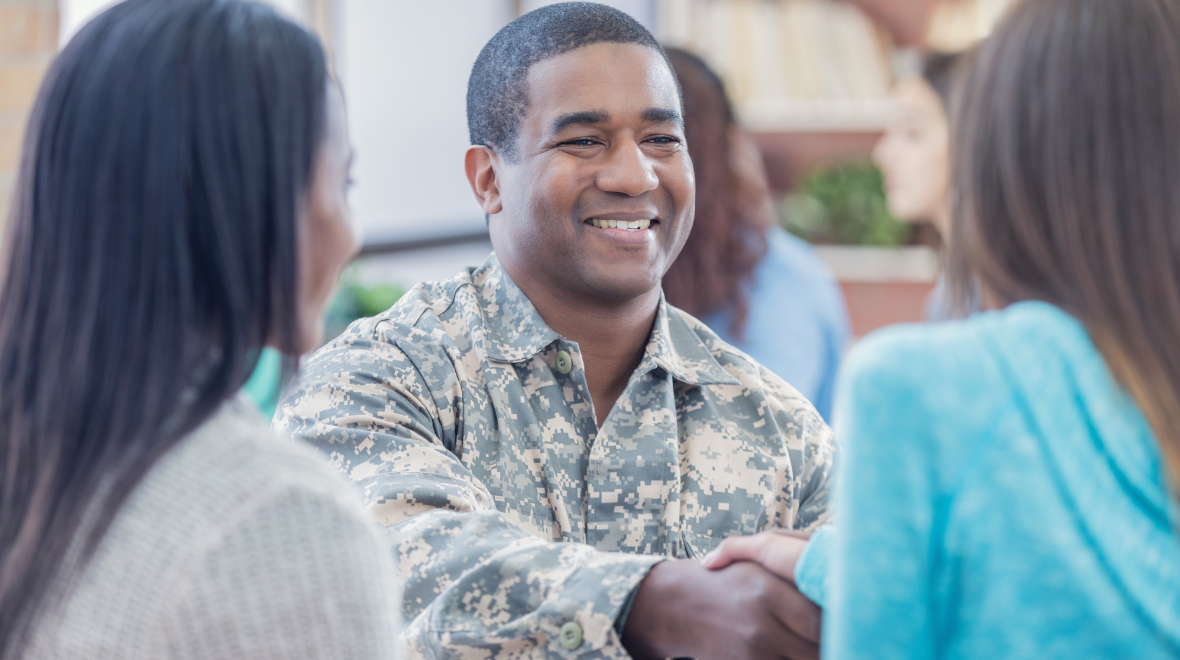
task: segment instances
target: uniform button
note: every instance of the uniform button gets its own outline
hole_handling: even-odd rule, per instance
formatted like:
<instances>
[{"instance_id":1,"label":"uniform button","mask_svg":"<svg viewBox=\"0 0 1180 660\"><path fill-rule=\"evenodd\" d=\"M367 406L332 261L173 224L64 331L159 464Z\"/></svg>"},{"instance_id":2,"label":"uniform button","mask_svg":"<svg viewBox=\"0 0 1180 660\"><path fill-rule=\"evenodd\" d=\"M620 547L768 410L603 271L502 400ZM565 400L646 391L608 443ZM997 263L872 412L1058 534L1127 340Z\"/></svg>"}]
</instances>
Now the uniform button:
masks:
<instances>
[{"instance_id":1,"label":"uniform button","mask_svg":"<svg viewBox=\"0 0 1180 660\"><path fill-rule=\"evenodd\" d=\"M563 374L567 374L571 371L573 366L571 357L567 351L559 351L556 356L556 366L559 372Z\"/></svg>"},{"instance_id":2,"label":"uniform button","mask_svg":"<svg viewBox=\"0 0 1180 660\"><path fill-rule=\"evenodd\" d=\"M560 631L560 639L561 643L566 649L571 650L577 649L582 643L583 637L583 631L579 624L573 621L564 624Z\"/></svg>"}]
</instances>

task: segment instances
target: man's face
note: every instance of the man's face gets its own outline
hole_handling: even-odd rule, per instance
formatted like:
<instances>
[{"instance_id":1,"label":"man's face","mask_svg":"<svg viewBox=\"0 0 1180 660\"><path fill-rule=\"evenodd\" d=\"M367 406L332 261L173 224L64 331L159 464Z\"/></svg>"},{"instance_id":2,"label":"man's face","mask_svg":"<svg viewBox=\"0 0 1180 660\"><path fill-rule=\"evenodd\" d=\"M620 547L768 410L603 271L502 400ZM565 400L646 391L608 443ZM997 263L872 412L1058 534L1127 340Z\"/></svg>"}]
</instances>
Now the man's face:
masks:
<instances>
[{"instance_id":1,"label":"man's face","mask_svg":"<svg viewBox=\"0 0 1180 660\"><path fill-rule=\"evenodd\" d=\"M499 162L496 171L503 210L490 220L496 251L515 279L529 279L558 294L608 301L626 301L654 291L682 247L690 231L694 213L695 181L683 131L677 85L661 55L643 45L603 43L584 47L533 65L527 77L529 100L527 112L518 130L517 163Z\"/></svg>"}]
</instances>

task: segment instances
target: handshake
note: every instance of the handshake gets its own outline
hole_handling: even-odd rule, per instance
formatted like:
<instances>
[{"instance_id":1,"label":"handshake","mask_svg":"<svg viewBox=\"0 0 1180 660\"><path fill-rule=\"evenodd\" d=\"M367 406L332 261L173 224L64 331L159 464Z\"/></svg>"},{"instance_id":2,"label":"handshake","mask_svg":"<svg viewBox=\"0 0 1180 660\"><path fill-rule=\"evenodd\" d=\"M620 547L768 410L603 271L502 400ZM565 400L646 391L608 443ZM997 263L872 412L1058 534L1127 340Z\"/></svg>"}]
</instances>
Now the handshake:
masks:
<instances>
[{"instance_id":1,"label":"handshake","mask_svg":"<svg viewBox=\"0 0 1180 660\"><path fill-rule=\"evenodd\" d=\"M703 561L671 560L655 565L641 584L623 629L623 645L634 658L690 657L705 660L720 658L738 660L787 658L793 660L818 658L823 611L799 592L794 583L794 568L807 544L808 535L784 530L773 530L750 536L729 538L706 556Z\"/></svg>"}]
</instances>

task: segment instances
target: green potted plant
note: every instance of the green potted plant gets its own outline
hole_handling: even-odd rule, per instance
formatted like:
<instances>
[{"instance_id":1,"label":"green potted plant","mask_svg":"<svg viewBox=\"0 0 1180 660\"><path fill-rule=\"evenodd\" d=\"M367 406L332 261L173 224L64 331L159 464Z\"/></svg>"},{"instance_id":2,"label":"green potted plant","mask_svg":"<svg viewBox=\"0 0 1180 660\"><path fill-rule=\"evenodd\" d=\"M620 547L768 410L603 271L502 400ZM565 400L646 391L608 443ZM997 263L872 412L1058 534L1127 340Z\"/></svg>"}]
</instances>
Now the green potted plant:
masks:
<instances>
[{"instance_id":1,"label":"green potted plant","mask_svg":"<svg viewBox=\"0 0 1180 660\"><path fill-rule=\"evenodd\" d=\"M817 169L799 183L795 191L785 197L780 207L780 221L787 230L814 244L818 253L832 269L843 289L855 335L860 336L879 327L893 323L922 320L926 300L938 276L938 254L927 245L916 244L914 226L895 220L888 211L881 173L870 162L852 161Z\"/></svg>"}]
</instances>

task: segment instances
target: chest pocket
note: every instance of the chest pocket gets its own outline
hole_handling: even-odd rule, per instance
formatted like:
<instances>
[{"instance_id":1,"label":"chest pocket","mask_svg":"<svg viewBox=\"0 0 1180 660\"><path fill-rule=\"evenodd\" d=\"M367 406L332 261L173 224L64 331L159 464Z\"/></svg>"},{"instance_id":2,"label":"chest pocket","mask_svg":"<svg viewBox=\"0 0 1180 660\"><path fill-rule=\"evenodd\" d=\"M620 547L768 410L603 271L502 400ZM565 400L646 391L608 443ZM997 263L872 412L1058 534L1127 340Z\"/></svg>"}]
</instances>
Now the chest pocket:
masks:
<instances>
[{"instance_id":1,"label":"chest pocket","mask_svg":"<svg viewBox=\"0 0 1180 660\"><path fill-rule=\"evenodd\" d=\"M479 393L482 398L479 407L468 414L468 449L462 458L465 464L493 495L497 509L535 535L546 540L585 542L582 512L588 448L576 424L565 411L562 389L539 356L532 361L519 364L490 363L487 367L487 387Z\"/></svg>"}]
</instances>

